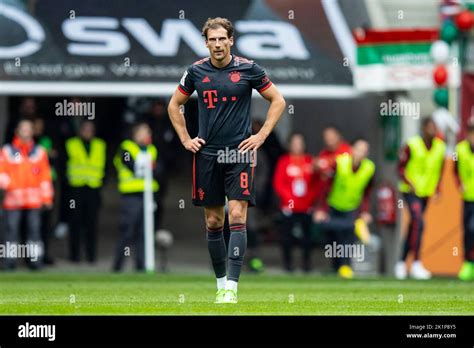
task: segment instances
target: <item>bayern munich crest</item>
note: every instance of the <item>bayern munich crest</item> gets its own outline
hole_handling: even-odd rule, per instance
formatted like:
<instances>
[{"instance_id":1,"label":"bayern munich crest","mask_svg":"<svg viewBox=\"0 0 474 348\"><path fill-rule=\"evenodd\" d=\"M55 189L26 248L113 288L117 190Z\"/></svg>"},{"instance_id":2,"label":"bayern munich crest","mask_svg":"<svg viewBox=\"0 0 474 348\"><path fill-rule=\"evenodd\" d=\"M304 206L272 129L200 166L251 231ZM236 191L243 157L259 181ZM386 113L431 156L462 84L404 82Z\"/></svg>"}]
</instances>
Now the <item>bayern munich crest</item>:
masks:
<instances>
[{"instance_id":1,"label":"bayern munich crest","mask_svg":"<svg viewBox=\"0 0 474 348\"><path fill-rule=\"evenodd\" d=\"M240 81L241 75L240 77L240 72L234 71L229 74L229 76L230 80L235 83L238 83L236 82Z\"/></svg>"}]
</instances>

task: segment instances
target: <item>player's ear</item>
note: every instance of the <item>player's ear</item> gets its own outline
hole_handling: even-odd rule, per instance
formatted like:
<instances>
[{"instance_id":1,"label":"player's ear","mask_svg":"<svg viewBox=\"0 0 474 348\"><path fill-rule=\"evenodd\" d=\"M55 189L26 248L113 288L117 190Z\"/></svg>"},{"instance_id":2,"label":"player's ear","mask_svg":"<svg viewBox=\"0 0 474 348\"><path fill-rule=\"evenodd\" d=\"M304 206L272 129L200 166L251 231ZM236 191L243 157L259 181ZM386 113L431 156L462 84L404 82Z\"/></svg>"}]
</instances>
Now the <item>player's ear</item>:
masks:
<instances>
[{"instance_id":1,"label":"player's ear","mask_svg":"<svg viewBox=\"0 0 474 348\"><path fill-rule=\"evenodd\" d=\"M234 42L234 38L232 35L229 39L230 46L233 46Z\"/></svg>"}]
</instances>

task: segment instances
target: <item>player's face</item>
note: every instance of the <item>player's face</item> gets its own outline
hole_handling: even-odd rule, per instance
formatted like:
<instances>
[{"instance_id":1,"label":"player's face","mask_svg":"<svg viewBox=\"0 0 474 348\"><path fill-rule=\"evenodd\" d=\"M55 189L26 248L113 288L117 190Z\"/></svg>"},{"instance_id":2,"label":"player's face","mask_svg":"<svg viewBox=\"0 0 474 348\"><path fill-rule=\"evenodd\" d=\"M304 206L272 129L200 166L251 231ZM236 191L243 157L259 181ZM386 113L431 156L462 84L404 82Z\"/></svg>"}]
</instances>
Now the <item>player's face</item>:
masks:
<instances>
[{"instance_id":1,"label":"player's face","mask_svg":"<svg viewBox=\"0 0 474 348\"><path fill-rule=\"evenodd\" d=\"M359 140L352 147L353 158L357 161L361 161L363 159L367 157L369 150L369 145L367 141Z\"/></svg>"},{"instance_id":2,"label":"player's face","mask_svg":"<svg viewBox=\"0 0 474 348\"><path fill-rule=\"evenodd\" d=\"M218 61L222 61L226 59L230 54L230 49L233 45L233 37L229 38L226 29L221 27L216 29L209 29L207 33L206 47L209 49L210 55L214 60Z\"/></svg>"}]
</instances>

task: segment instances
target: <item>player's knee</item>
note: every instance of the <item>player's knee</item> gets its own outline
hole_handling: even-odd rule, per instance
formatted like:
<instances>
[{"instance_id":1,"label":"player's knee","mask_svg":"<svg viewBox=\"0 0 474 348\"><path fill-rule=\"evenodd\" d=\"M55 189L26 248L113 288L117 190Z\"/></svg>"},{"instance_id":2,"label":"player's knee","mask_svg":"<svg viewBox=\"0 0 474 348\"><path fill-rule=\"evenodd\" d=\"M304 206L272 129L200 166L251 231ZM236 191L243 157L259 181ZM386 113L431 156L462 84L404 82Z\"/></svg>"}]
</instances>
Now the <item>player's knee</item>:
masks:
<instances>
[{"instance_id":1,"label":"player's knee","mask_svg":"<svg viewBox=\"0 0 474 348\"><path fill-rule=\"evenodd\" d=\"M229 212L229 219L231 224L234 223L245 223L245 217L243 213L240 209L234 209Z\"/></svg>"},{"instance_id":2,"label":"player's knee","mask_svg":"<svg viewBox=\"0 0 474 348\"><path fill-rule=\"evenodd\" d=\"M224 223L223 219L219 216L215 215L208 215L206 219L206 223L208 228L212 228L213 229L217 228L222 227Z\"/></svg>"}]
</instances>

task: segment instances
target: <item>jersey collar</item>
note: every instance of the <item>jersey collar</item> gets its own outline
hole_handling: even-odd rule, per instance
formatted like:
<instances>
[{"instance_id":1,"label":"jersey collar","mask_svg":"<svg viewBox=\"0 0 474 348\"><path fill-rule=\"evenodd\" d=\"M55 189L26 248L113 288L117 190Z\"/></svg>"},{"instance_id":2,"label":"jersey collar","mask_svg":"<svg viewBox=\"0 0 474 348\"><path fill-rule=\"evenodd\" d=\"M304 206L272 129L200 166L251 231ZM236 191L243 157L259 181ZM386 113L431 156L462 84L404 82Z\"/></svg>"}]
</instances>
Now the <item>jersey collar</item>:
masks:
<instances>
[{"instance_id":1,"label":"jersey collar","mask_svg":"<svg viewBox=\"0 0 474 348\"><path fill-rule=\"evenodd\" d=\"M233 62L234 60L234 56L235 55L231 54L231 59L229 63L225 66L220 68L213 65L212 62L211 58L209 58L209 64L215 69L219 70L223 70L230 66Z\"/></svg>"}]
</instances>

